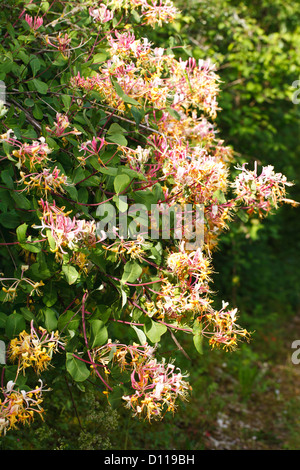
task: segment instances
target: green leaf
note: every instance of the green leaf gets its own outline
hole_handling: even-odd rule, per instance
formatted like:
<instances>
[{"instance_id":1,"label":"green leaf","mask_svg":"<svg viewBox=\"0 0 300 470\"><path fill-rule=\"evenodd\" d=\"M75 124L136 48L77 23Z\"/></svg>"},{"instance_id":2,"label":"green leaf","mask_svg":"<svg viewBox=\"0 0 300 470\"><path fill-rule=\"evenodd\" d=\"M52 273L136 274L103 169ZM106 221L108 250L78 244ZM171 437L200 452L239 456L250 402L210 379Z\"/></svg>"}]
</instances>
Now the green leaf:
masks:
<instances>
[{"instance_id":1,"label":"green leaf","mask_svg":"<svg viewBox=\"0 0 300 470\"><path fill-rule=\"evenodd\" d=\"M203 336L201 335L194 335L193 338L193 340L195 347L199 354L203 355Z\"/></svg>"},{"instance_id":2,"label":"green leaf","mask_svg":"<svg viewBox=\"0 0 300 470\"><path fill-rule=\"evenodd\" d=\"M140 110L138 109L134 106L132 106L130 111L135 121L137 126L139 126L139 125L142 120L144 116L144 113Z\"/></svg>"},{"instance_id":3,"label":"green leaf","mask_svg":"<svg viewBox=\"0 0 300 470\"><path fill-rule=\"evenodd\" d=\"M120 291L121 291L122 301L122 308L126 305L127 301L127 294L125 290L121 288Z\"/></svg>"},{"instance_id":4,"label":"green leaf","mask_svg":"<svg viewBox=\"0 0 300 470\"><path fill-rule=\"evenodd\" d=\"M93 56L93 61L94 65L96 63L100 63L105 61L107 57L107 54L102 52L103 53L98 53Z\"/></svg>"},{"instance_id":5,"label":"green leaf","mask_svg":"<svg viewBox=\"0 0 300 470\"><path fill-rule=\"evenodd\" d=\"M11 338L15 337L24 330L26 329L26 323L22 315L18 313L13 313L7 317L5 328L5 332L7 336L11 339Z\"/></svg>"},{"instance_id":6,"label":"green leaf","mask_svg":"<svg viewBox=\"0 0 300 470\"><path fill-rule=\"evenodd\" d=\"M12 196L18 207L18 208L26 210L30 210L31 208L31 204L30 202L23 194L15 192L12 192Z\"/></svg>"},{"instance_id":7,"label":"green leaf","mask_svg":"<svg viewBox=\"0 0 300 470\"><path fill-rule=\"evenodd\" d=\"M106 343L108 338L108 332L104 322L98 319L93 319L95 320L91 320L90 324L91 330L91 348L95 348L100 346Z\"/></svg>"},{"instance_id":8,"label":"green leaf","mask_svg":"<svg viewBox=\"0 0 300 470\"><path fill-rule=\"evenodd\" d=\"M119 134L115 133L114 134L110 134L107 138L107 140L121 146L127 146L128 142L126 138L125 138L123 134Z\"/></svg>"},{"instance_id":9,"label":"green leaf","mask_svg":"<svg viewBox=\"0 0 300 470\"><path fill-rule=\"evenodd\" d=\"M38 120L42 120L44 116L44 115L42 110L36 103L33 109L33 114L34 118Z\"/></svg>"},{"instance_id":10,"label":"green leaf","mask_svg":"<svg viewBox=\"0 0 300 470\"><path fill-rule=\"evenodd\" d=\"M0 224L4 226L5 228L12 229L16 228L20 222L20 217L14 209L13 211L9 211L5 213L0 214Z\"/></svg>"},{"instance_id":11,"label":"green leaf","mask_svg":"<svg viewBox=\"0 0 300 470\"><path fill-rule=\"evenodd\" d=\"M54 330L56 330L58 321L57 320L56 312L50 308L46 308L44 311L44 317L45 325L46 329L50 332Z\"/></svg>"},{"instance_id":12,"label":"green leaf","mask_svg":"<svg viewBox=\"0 0 300 470\"><path fill-rule=\"evenodd\" d=\"M160 340L162 335L166 333L167 329L168 328L164 325L160 323L156 322L149 318L146 322L144 326L144 331L146 335L150 340L153 343L158 343Z\"/></svg>"},{"instance_id":13,"label":"green leaf","mask_svg":"<svg viewBox=\"0 0 300 470\"><path fill-rule=\"evenodd\" d=\"M126 132L126 130L117 123L113 123L109 128L107 131L108 136L109 135L114 134L122 134Z\"/></svg>"},{"instance_id":14,"label":"green leaf","mask_svg":"<svg viewBox=\"0 0 300 470\"><path fill-rule=\"evenodd\" d=\"M30 321L35 320L35 317L31 310L30 310L26 307L21 307L20 310L24 319L29 322L32 322Z\"/></svg>"},{"instance_id":15,"label":"green leaf","mask_svg":"<svg viewBox=\"0 0 300 470\"><path fill-rule=\"evenodd\" d=\"M249 217L247 213L243 210L238 210L237 212L237 216L245 223L249 220Z\"/></svg>"},{"instance_id":16,"label":"green leaf","mask_svg":"<svg viewBox=\"0 0 300 470\"><path fill-rule=\"evenodd\" d=\"M56 303L57 299L57 292L54 290L47 291L44 289L43 295L42 299L44 304L48 307L50 307L54 305ZM47 288L49 285L48 283ZM51 287L51 284L50 285Z\"/></svg>"},{"instance_id":17,"label":"green leaf","mask_svg":"<svg viewBox=\"0 0 300 470\"><path fill-rule=\"evenodd\" d=\"M75 358L72 353L67 352L66 357L66 368L69 373L73 379L77 382L83 382L89 377L90 373L85 363L79 359Z\"/></svg>"},{"instance_id":18,"label":"green leaf","mask_svg":"<svg viewBox=\"0 0 300 470\"><path fill-rule=\"evenodd\" d=\"M33 83L35 87L38 92L38 93L42 94L46 94L48 90L48 85L42 81L38 79L33 79Z\"/></svg>"},{"instance_id":19,"label":"green leaf","mask_svg":"<svg viewBox=\"0 0 300 470\"><path fill-rule=\"evenodd\" d=\"M19 242L24 242L26 239L26 233L28 226L25 222L16 229L17 238Z\"/></svg>"},{"instance_id":20,"label":"green leaf","mask_svg":"<svg viewBox=\"0 0 300 470\"><path fill-rule=\"evenodd\" d=\"M26 98L24 102L24 105L27 107L34 107L34 103L35 104L33 100L30 98Z\"/></svg>"},{"instance_id":21,"label":"green leaf","mask_svg":"<svg viewBox=\"0 0 300 470\"><path fill-rule=\"evenodd\" d=\"M30 66L32 70L33 76L35 76L38 71L39 71L41 67L41 63L39 59L36 57L34 57L30 62Z\"/></svg>"},{"instance_id":22,"label":"green leaf","mask_svg":"<svg viewBox=\"0 0 300 470\"><path fill-rule=\"evenodd\" d=\"M122 397L127 394L128 394L128 392L123 385L118 385L114 387L112 392L109 395L109 403L113 410L114 409L121 405L120 404L122 401Z\"/></svg>"},{"instance_id":23,"label":"green leaf","mask_svg":"<svg viewBox=\"0 0 300 470\"><path fill-rule=\"evenodd\" d=\"M4 170L2 171L1 172L1 179L8 189L13 189L14 185L13 179L11 175L9 170Z\"/></svg>"},{"instance_id":24,"label":"green leaf","mask_svg":"<svg viewBox=\"0 0 300 470\"><path fill-rule=\"evenodd\" d=\"M193 332L194 334L193 339L194 345L199 354L203 355L203 342L202 327L202 323L200 323L197 319L194 323L193 328Z\"/></svg>"},{"instance_id":25,"label":"green leaf","mask_svg":"<svg viewBox=\"0 0 300 470\"><path fill-rule=\"evenodd\" d=\"M42 0L40 7L43 12L46 13L48 11L49 7L49 2L47 1Z\"/></svg>"},{"instance_id":26,"label":"green leaf","mask_svg":"<svg viewBox=\"0 0 300 470\"><path fill-rule=\"evenodd\" d=\"M218 203L222 204L226 203L226 198L223 192L219 189L217 190L213 193L213 197L217 199Z\"/></svg>"},{"instance_id":27,"label":"green leaf","mask_svg":"<svg viewBox=\"0 0 300 470\"><path fill-rule=\"evenodd\" d=\"M179 113L174 109L169 107L170 108L167 108L168 111L170 115L178 121L180 121L181 118Z\"/></svg>"},{"instance_id":28,"label":"green leaf","mask_svg":"<svg viewBox=\"0 0 300 470\"><path fill-rule=\"evenodd\" d=\"M70 95L64 94L62 94L61 97L64 107L62 108L66 111L69 110L71 103L71 99L72 99Z\"/></svg>"},{"instance_id":29,"label":"green leaf","mask_svg":"<svg viewBox=\"0 0 300 470\"><path fill-rule=\"evenodd\" d=\"M111 81L116 92L121 99L126 103L131 104L136 106L140 106L140 103L134 99L128 96L122 89L118 82L111 78Z\"/></svg>"},{"instance_id":30,"label":"green leaf","mask_svg":"<svg viewBox=\"0 0 300 470\"><path fill-rule=\"evenodd\" d=\"M75 331L77 330L79 326L80 320L77 315L77 314L70 310L67 310L66 312L59 316L57 324L57 327L59 331L67 330L71 331Z\"/></svg>"},{"instance_id":31,"label":"green leaf","mask_svg":"<svg viewBox=\"0 0 300 470\"><path fill-rule=\"evenodd\" d=\"M122 197L119 197L116 195L113 196L113 201L114 201L117 207L120 212L126 212L128 208L128 206L127 202L124 201Z\"/></svg>"},{"instance_id":32,"label":"green leaf","mask_svg":"<svg viewBox=\"0 0 300 470\"><path fill-rule=\"evenodd\" d=\"M51 250L55 250L56 246L56 243L54 237L52 235L51 230L47 230L46 233L46 237L47 235L48 242L50 246Z\"/></svg>"},{"instance_id":33,"label":"green leaf","mask_svg":"<svg viewBox=\"0 0 300 470\"><path fill-rule=\"evenodd\" d=\"M37 253L41 252L41 248L42 250L40 243L20 243L20 245L23 249L33 253Z\"/></svg>"},{"instance_id":34,"label":"green leaf","mask_svg":"<svg viewBox=\"0 0 300 470\"><path fill-rule=\"evenodd\" d=\"M69 285L71 285L75 283L79 276L79 274L77 270L73 266L69 265L63 265L62 267L62 271L64 274Z\"/></svg>"},{"instance_id":35,"label":"green leaf","mask_svg":"<svg viewBox=\"0 0 300 470\"><path fill-rule=\"evenodd\" d=\"M132 283L135 281L141 276L142 272L142 268L137 262L133 261L128 261L125 265L123 273L121 282L123 283L130 282L128 283Z\"/></svg>"},{"instance_id":36,"label":"green leaf","mask_svg":"<svg viewBox=\"0 0 300 470\"><path fill-rule=\"evenodd\" d=\"M123 192L129 185L131 181L131 179L128 175L124 174L126 175L117 175L114 180L114 188L117 195Z\"/></svg>"},{"instance_id":37,"label":"green leaf","mask_svg":"<svg viewBox=\"0 0 300 470\"><path fill-rule=\"evenodd\" d=\"M134 330L136 333L138 338L141 345L145 344L147 341L146 335L145 334L142 330L138 328L134 325L130 325Z\"/></svg>"},{"instance_id":38,"label":"green leaf","mask_svg":"<svg viewBox=\"0 0 300 470\"><path fill-rule=\"evenodd\" d=\"M0 312L0 328L5 328L5 325L8 317L4 312Z\"/></svg>"}]
</instances>

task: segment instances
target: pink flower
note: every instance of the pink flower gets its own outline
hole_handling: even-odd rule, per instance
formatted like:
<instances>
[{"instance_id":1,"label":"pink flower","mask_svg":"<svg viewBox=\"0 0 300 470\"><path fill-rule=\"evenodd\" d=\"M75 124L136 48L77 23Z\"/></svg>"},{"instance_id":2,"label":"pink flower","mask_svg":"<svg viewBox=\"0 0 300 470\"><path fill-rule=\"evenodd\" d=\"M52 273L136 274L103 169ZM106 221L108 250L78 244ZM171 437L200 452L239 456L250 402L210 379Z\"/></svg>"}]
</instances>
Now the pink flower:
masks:
<instances>
[{"instance_id":1,"label":"pink flower","mask_svg":"<svg viewBox=\"0 0 300 470\"><path fill-rule=\"evenodd\" d=\"M82 133L75 128L71 131L65 132L65 130L69 127L70 123L68 118L67 115L64 115L60 113L56 113L56 121L54 124L54 130L52 130L48 127L45 127L47 131L52 133L53 134L57 137L62 137L71 134L79 135Z\"/></svg>"},{"instance_id":2,"label":"pink flower","mask_svg":"<svg viewBox=\"0 0 300 470\"><path fill-rule=\"evenodd\" d=\"M43 210L43 214L41 218L41 226L34 226L34 228L40 228L43 236L47 236L47 232L49 229L55 246L51 247L51 251L55 252L60 260L62 254L66 254L65 249L76 250L82 245L93 246L96 241L96 237L95 233L96 227L94 222L69 217L69 213L62 212L64 208L60 208L55 205L55 202L51 205L46 201L41 200L40 203Z\"/></svg>"},{"instance_id":3,"label":"pink flower","mask_svg":"<svg viewBox=\"0 0 300 470\"><path fill-rule=\"evenodd\" d=\"M41 17L34 17L34 18L27 14L25 16L25 21L27 22L31 29L36 30L40 28L43 24L43 18Z\"/></svg>"},{"instance_id":4,"label":"pink flower","mask_svg":"<svg viewBox=\"0 0 300 470\"><path fill-rule=\"evenodd\" d=\"M90 8L89 11L90 16L97 22L105 23L113 19L114 14L113 13L113 12L108 9L105 4L102 4L101 3L100 8L96 9Z\"/></svg>"}]
</instances>

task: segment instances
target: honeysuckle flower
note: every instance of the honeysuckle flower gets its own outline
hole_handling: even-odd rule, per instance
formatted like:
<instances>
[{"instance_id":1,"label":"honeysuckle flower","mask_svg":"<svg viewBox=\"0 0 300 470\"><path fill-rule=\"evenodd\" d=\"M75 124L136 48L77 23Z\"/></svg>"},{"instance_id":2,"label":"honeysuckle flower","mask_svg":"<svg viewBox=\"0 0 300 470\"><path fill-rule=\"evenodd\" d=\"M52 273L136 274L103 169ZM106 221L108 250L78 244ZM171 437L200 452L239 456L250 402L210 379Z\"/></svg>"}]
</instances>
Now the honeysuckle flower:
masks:
<instances>
[{"instance_id":1,"label":"honeysuckle flower","mask_svg":"<svg viewBox=\"0 0 300 470\"><path fill-rule=\"evenodd\" d=\"M286 186L292 186L292 183L288 181L286 177L280 173L275 173L274 167L270 165L263 167L260 175L257 174L257 164L255 164L254 170L251 171L246 168L246 163L241 167L237 167L240 172L232 184L237 196L237 198L245 203L249 212L258 210L261 215L263 212L268 213L274 207L276 208L281 201L285 198L286 192Z\"/></svg>"},{"instance_id":2,"label":"honeysuckle flower","mask_svg":"<svg viewBox=\"0 0 300 470\"><path fill-rule=\"evenodd\" d=\"M233 350L237 348L238 341L245 337L246 341L250 338L250 334L247 330L242 328L236 323L237 319L237 308L232 309L228 309L228 302L223 301L221 310L212 311L206 315L206 322L203 331L203 335L209 337L209 343L213 348L217 347L218 348L222 347L226 350ZM213 331L210 331L211 327Z\"/></svg>"},{"instance_id":3,"label":"honeysuckle flower","mask_svg":"<svg viewBox=\"0 0 300 470\"><path fill-rule=\"evenodd\" d=\"M44 137L40 137L37 141L34 141L30 144L24 143L24 144L14 139L11 143L16 146L20 149L12 151L12 155L18 159L16 165L19 169L24 165L29 167L31 171L37 168L41 168L45 166L50 160L48 156L52 151L46 142Z\"/></svg>"},{"instance_id":4,"label":"honeysuckle flower","mask_svg":"<svg viewBox=\"0 0 300 470\"><path fill-rule=\"evenodd\" d=\"M34 18L27 14L25 16L25 21L27 22L31 29L32 29L35 31L40 28L43 24L43 18L41 17L34 17Z\"/></svg>"},{"instance_id":5,"label":"honeysuckle flower","mask_svg":"<svg viewBox=\"0 0 300 470\"><path fill-rule=\"evenodd\" d=\"M145 243L144 238L140 235L138 235L136 240L124 240L123 237L118 236L118 240L112 244L108 246L102 245L103 249L110 252L115 253L116 257L122 258L124 255L128 255L131 259L142 259L145 254L145 250L142 248Z\"/></svg>"},{"instance_id":6,"label":"honeysuckle flower","mask_svg":"<svg viewBox=\"0 0 300 470\"><path fill-rule=\"evenodd\" d=\"M100 163L104 166L105 166L102 161L100 157L100 152L105 145L107 145L107 143L104 138L97 137L93 137L92 140L87 141L82 143L80 147L80 152L84 152L84 157L78 157L78 160L84 165L87 158L91 157L92 156L97 156L99 163Z\"/></svg>"},{"instance_id":7,"label":"honeysuckle flower","mask_svg":"<svg viewBox=\"0 0 300 470\"><path fill-rule=\"evenodd\" d=\"M142 7L142 18L144 18L146 24L156 25L160 26L164 23L172 22L176 17L178 13L177 9L174 5L172 1L168 0L149 0L149 3L145 1Z\"/></svg>"},{"instance_id":8,"label":"honeysuckle flower","mask_svg":"<svg viewBox=\"0 0 300 470\"><path fill-rule=\"evenodd\" d=\"M181 251L177 252L170 253L167 259L167 266L177 275L179 279L187 279L193 277L199 283L204 283L210 280L210 274L212 273L211 266L211 260L202 253L201 247L196 250L189 253L181 249Z\"/></svg>"},{"instance_id":9,"label":"honeysuckle flower","mask_svg":"<svg viewBox=\"0 0 300 470\"><path fill-rule=\"evenodd\" d=\"M120 367L121 371L131 371L130 378L133 393L122 397L126 404L125 406L131 409L135 415L146 417L149 421L163 418L163 413L170 412L174 412L176 408L176 402L179 398L183 400L187 398L191 388L189 383L185 380L189 374L182 374L179 368L175 368L175 365L171 362L167 363L163 357L161 363L154 357L155 349L146 343L142 345L137 344L129 345L108 342L107 344L93 351L93 362L108 365L109 361L109 357L113 352L113 360Z\"/></svg>"},{"instance_id":10,"label":"honeysuckle flower","mask_svg":"<svg viewBox=\"0 0 300 470\"><path fill-rule=\"evenodd\" d=\"M71 131L64 132L66 131L66 130L70 125L70 123L67 115L59 113L57 113L56 116L56 122L54 122L54 127L53 131L48 125L45 129L52 134L57 137L63 137L70 134L79 135L82 133L75 128Z\"/></svg>"},{"instance_id":11,"label":"honeysuckle flower","mask_svg":"<svg viewBox=\"0 0 300 470\"><path fill-rule=\"evenodd\" d=\"M15 138L14 133L14 131L12 129L8 129L7 132L1 135L0 136L0 142L3 142L14 143Z\"/></svg>"},{"instance_id":12,"label":"honeysuckle flower","mask_svg":"<svg viewBox=\"0 0 300 470\"><path fill-rule=\"evenodd\" d=\"M95 9L91 7L89 9L89 13L95 22L105 23L112 20L114 16L114 13L110 10L109 10L105 4L100 4L100 8Z\"/></svg>"},{"instance_id":13,"label":"honeysuckle flower","mask_svg":"<svg viewBox=\"0 0 300 470\"><path fill-rule=\"evenodd\" d=\"M42 407L43 397L42 395L44 391L49 391L43 386L43 382L39 379L40 385L35 387L37 388L28 391L15 389L16 384L10 380L5 388L0 389L4 397L0 402L0 435L5 435L8 430L12 429L16 429L19 424L29 424L33 421L36 414L40 415L42 417L44 410Z\"/></svg>"},{"instance_id":14,"label":"honeysuckle flower","mask_svg":"<svg viewBox=\"0 0 300 470\"><path fill-rule=\"evenodd\" d=\"M65 24L59 31L43 37L57 70L52 73L42 62L30 62L33 70L38 63L44 69L33 76L38 79L42 71L56 88L48 104L48 110L56 106L59 93L66 93L71 101L68 114L57 112L52 127L43 127L48 133L48 141L62 137L53 150L54 156L73 176L78 164L83 166L77 185L89 199L75 201L62 194L69 182L58 166L50 165L49 155L52 151L44 137L31 141L24 132L25 143L18 140L10 129L0 137L7 155L10 144L13 148L11 154L0 158L12 160L20 170L22 188L12 193L18 211L17 193L24 191L41 192L39 224L31 227L40 230L43 245L40 253L29 253L28 244L17 242L25 259L18 265L22 273L20 278L0 278L6 301L15 299L20 287L38 322L42 314L33 302L33 295L40 295L44 282L26 278L26 272L49 261L50 282L59 281L67 262L81 275L76 286L76 297L70 305L76 305L76 316L81 308L82 326L76 333L85 349L76 353L76 357L90 363L91 371L99 379L104 372L107 395L115 367L120 369L130 386L122 398L126 406L137 416L155 419L175 410L178 398L185 399L191 388L184 375L173 363L155 357L156 349L146 344L121 344L110 340L100 348L92 349L94 319L100 318L96 301L103 291L109 296L104 278L108 276L115 287L120 303L114 298L112 307L120 306L120 311L112 315L114 321L136 327L134 321L149 322L153 327L162 325L194 334L197 329L213 348L235 349L240 339L249 339L249 333L238 325L238 310L223 302L220 309L214 308L210 284L213 271L211 254L233 214L244 204L249 214L255 211L266 212L285 199L286 178L270 166L264 167L259 175L243 166L233 184L229 180L229 165L233 152L218 136L214 122L218 109L219 78L213 61L191 58L179 59L169 50L154 46L147 37L137 37L143 27L134 32L127 20L139 16L141 25L160 25L176 18L177 10L171 0L102 0L84 2L55 16L55 20L48 24L47 29ZM143 189L152 190L161 215L167 215L176 206L182 207L189 202L193 208L201 203L204 213L185 228L183 240L179 242L181 227L179 219L174 220L170 244L146 243L141 233L132 241L121 235L121 224L111 230L113 242L104 230L97 231L92 215L95 208L107 199L115 202L113 172L102 162L103 154L107 165L118 166L119 177L127 166L130 177L130 199L134 200ZM8 359L17 364L17 373L32 368L38 374L46 371L63 342L58 332L50 332L31 323L30 331L24 330L9 344ZM2 389L4 400L0 401L0 434L20 423L30 422L36 412L41 413L43 383L34 391L16 390L16 379ZM83 43L76 45L82 22L76 26L70 15L82 11L93 31L87 38L88 50ZM110 121L119 120L125 123L127 142L126 146L111 142ZM126 282L119 272L127 261L131 265L142 265L141 274L132 271L134 281ZM70 115L82 123L86 141L63 137L82 134L69 122ZM203 231L203 243L200 249L187 249L187 240ZM69 61L69 67L76 75L66 84L66 66L59 70L61 52ZM43 24L42 18L26 15L25 19L34 32ZM99 170L98 162L103 167L99 174L101 188L89 187L89 178ZM78 213L59 207L52 197L65 198ZM103 256L108 272L101 271L97 258ZM94 279L98 281L97 296L91 287ZM151 222L151 229L161 229L159 221ZM228 188L235 190L234 199L228 199ZM113 145L115 153L106 152L107 145ZM86 289L81 303L78 291ZM91 315L91 323L85 324L85 315ZM91 116L92 108L102 110ZM110 57L102 61L102 51ZM84 299L90 294L88 308ZM77 52L71 50L71 38ZM35 130L40 127L32 118ZM79 114L84 111L85 124ZM146 338L140 330L139 339ZM29 97L35 92L29 87Z\"/></svg>"},{"instance_id":15,"label":"honeysuckle flower","mask_svg":"<svg viewBox=\"0 0 300 470\"><path fill-rule=\"evenodd\" d=\"M40 229L43 236L47 236L47 231L50 231L54 245L52 248L50 244L50 250L55 253L58 261L62 261L62 255L67 253L65 249L74 250L78 250L80 247L85 246L90 247L95 245L96 241L96 226L94 221L87 221L83 219L78 219L69 217L69 213L64 213L64 207L60 208L56 206L55 201L51 206L48 202L41 199L40 204L42 207L43 213L41 217L41 225L33 228Z\"/></svg>"},{"instance_id":16,"label":"honeysuckle flower","mask_svg":"<svg viewBox=\"0 0 300 470\"><path fill-rule=\"evenodd\" d=\"M2 291L6 293L6 295L4 299L5 303L7 301L13 301L17 295L17 290L19 286L21 283L25 283L29 285L31 288L31 292L30 290L29 296L34 296L32 295L37 294L39 297L41 294L39 287L45 286L42 280L38 282L33 281L30 279L23 276L23 274L25 270L23 270L20 278L0 278L0 282L4 285L4 281L13 281L13 283L8 287L4 286L2 287Z\"/></svg>"},{"instance_id":17,"label":"honeysuckle flower","mask_svg":"<svg viewBox=\"0 0 300 470\"><path fill-rule=\"evenodd\" d=\"M64 186L68 185L66 175L60 174L60 170L56 166L51 172L48 168L44 168L41 173L37 173L27 174L21 171L20 173L21 179L18 183L22 183L26 186L25 190L30 191L35 189L40 192L47 197L48 191L61 192L65 192Z\"/></svg>"},{"instance_id":18,"label":"honeysuckle flower","mask_svg":"<svg viewBox=\"0 0 300 470\"><path fill-rule=\"evenodd\" d=\"M64 344L60 338L58 331L49 333L41 327L39 327L39 334L33 326L33 322L31 322L30 332L22 331L19 336L11 340L8 351L8 357L13 362L18 362L18 369L24 372L28 367L32 367L39 374L47 368L51 361L53 354L58 351L58 347Z\"/></svg>"},{"instance_id":19,"label":"honeysuckle flower","mask_svg":"<svg viewBox=\"0 0 300 470\"><path fill-rule=\"evenodd\" d=\"M63 36L61 32L59 32L59 34L55 37L51 37L50 39L48 35L45 36L45 40L48 45L50 45L62 53L63 56L67 58L68 57L70 53L70 48L69 46L72 40L66 32Z\"/></svg>"}]
</instances>

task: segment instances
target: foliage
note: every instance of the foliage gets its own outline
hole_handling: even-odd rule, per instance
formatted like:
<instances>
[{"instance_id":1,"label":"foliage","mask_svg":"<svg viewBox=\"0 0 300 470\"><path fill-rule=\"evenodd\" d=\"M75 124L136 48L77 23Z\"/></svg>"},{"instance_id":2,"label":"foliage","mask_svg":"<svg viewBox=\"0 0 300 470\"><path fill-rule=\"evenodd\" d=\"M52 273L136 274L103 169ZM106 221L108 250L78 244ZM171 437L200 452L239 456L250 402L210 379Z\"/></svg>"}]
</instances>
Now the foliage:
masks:
<instances>
[{"instance_id":1,"label":"foliage","mask_svg":"<svg viewBox=\"0 0 300 470\"><path fill-rule=\"evenodd\" d=\"M238 341L249 338L249 332L237 324L237 308L229 308L227 303L214 307L211 293L212 256L230 222L238 216L243 222L254 216L264 218L283 202L295 202L286 198L287 178L268 164L260 170L256 163L248 169L246 163L234 168L232 149L219 138L215 121L218 110L219 78L211 59L176 58L171 49L154 46L145 35L176 18L177 11L172 3L141 0L108 1L99 6L90 1L24 3L20 0L12 6L4 0L0 10L0 25L4 33L0 50L2 65L0 78L5 85L6 101L1 110L2 129L0 226L2 266L2 283L0 320L1 338L7 348L7 363L2 368L0 424L3 434L19 425L32 422L36 413L43 414L42 402L48 390L41 379L37 389L29 384L41 376L52 388L53 366L57 377L66 376L84 393L90 384L101 389L112 407L122 402L136 415L156 419L176 410L178 398L186 399L191 388L184 373L176 367L172 356L167 360L163 354L165 342L171 339L181 351L180 341L188 337L198 353L202 353L203 339L207 338L210 346L234 350ZM183 235L178 215L186 215ZM169 217L167 226L157 215L161 212Z\"/></svg>"}]
</instances>

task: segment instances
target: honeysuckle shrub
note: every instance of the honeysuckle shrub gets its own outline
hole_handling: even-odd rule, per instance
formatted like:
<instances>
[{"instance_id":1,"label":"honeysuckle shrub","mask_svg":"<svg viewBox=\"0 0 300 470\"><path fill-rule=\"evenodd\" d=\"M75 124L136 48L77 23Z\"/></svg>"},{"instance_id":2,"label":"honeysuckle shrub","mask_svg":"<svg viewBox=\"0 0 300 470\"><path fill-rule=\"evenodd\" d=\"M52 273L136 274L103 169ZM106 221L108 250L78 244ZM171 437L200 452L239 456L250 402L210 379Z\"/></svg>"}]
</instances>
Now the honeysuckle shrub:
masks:
<instances>
[{"instance_id":1,"label":"honeysuckle shrub","mask_svg":"<svg viewBox=\"0 0 300 470\"><path fill-rule=\"evenodd\" d=\"M238 217L244 220L253 215L263 218L284 202L292 202L286 196L287 178L270 166L236 166L232 149L220 139L214 121L218 112L219 77L212 60L177 59L170 48L159 47L149 41L146 33L176 19L177 11L171 1L137 0L23 2L2 2L0 9L1 27L1 155L0 215L1 291L0 336L2 372L1 376L0 429L2 434L43 414L43 393L51 393L50 369L58 375L65 374L85 393L85 384L92 384L106 396L110 406L120 401L136 416L153 420L176 410L178 399L187 399L192 389L187 373L162 355L165 338L171 337L177 350L183 337L201 354L203 339L213 348L235 349L240 341L249 340L250 333L238 323L238 309L225 302L215 307L212 287L213 255L223 234ZM232 178L232 169L239 174Z\"/></svg>"}]
</instances>

